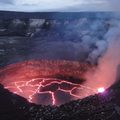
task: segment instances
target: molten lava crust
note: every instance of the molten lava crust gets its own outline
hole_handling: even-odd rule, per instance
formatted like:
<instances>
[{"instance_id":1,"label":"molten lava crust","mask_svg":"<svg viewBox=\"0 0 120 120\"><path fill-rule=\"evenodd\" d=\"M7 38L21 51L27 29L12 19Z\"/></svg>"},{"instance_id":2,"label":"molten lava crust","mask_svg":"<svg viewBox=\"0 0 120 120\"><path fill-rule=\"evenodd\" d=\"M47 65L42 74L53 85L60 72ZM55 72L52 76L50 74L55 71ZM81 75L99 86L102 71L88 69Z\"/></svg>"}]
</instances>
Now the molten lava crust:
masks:
<instances>
[{"instance_id":1,"label":"molten lava crust","mask_svg":"<svg viewBox=\"0 0 120 120\"><path fill-rule=\"evenodd\" d=\"M59 60L55 61L41 60L29 60L31 61L26 61L14 64L9 65L6 67L0 70L0 83L4 85L4 87L17 94L24 97L30 101L31 102L39 104L43 104L47 105L50 104L55 105L59 105L69 101L73 99L77 99L82 97L76 92L82 87L82 83L85 82L84 75L92 66L88 64L70 61L65 61Z\"/></svg>"}]
</instances>

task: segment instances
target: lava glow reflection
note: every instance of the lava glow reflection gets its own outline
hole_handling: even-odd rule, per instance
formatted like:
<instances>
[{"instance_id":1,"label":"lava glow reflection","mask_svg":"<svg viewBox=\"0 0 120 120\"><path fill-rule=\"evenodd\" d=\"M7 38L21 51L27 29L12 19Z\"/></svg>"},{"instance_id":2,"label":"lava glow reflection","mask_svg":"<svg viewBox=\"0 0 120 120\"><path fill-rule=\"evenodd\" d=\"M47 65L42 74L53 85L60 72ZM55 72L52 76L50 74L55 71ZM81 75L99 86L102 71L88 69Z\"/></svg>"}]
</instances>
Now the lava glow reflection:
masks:
<instances>
[{"instance_id":1,"label":"lava glow reflection","mask_svg":"<svg viewBox=\"0 0 120 120\"><path fill-rule=\"evenodd\" d=\"M102 86L101 88L98 88L98 92L101 93L105 92L105 90Z\"/></svg>"},{"instance_id":2,"label":"lava glow reflection","mask_svg":"<svg viewBox=\"0 0 120 120\"><path fill-rule=\"evenodd\" d=\"M10 65L0 70L0 83L4 85L4 87L17 94L24 97L30 101L31 102L38 104L42 104L46 105L50 104L55 105L60 105L71 100L74 100L80 98L80 99L93 94L97 93L95 87L90 88L89 86L85 86L84 83L88 82L84 78L85 73L92 67L91 65L77 62L65 61L60 61L34 60L30 60L32 61L27 61L15 64ZM98 92L100 92L105 91L101 87L99 90L98 88Z\"/></svg>"}]
</instances>

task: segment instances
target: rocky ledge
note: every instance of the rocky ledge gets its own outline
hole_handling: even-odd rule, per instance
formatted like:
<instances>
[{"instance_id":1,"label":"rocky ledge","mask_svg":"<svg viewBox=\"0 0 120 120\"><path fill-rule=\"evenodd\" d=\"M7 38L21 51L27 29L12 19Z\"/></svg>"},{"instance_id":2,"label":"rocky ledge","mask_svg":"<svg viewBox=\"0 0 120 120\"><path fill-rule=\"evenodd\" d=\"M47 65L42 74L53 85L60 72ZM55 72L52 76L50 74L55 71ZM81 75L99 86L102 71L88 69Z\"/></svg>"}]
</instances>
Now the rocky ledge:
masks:
<instances>
[{"instance_id":1,"label":"rocky ledge","mask_svg":"<svg viewBox=\"0 0 120 120\"><path fill-rule=\"evenodd\" d=\"M119 120L120 116L120 99L119 95L120 91L120 87L117 83L117 86L115 85L102 94L97 94L93 96L90 96L84 99L80 100L72 101L69 103L64 104L59 107L53 106L48 106L38 105L32 104L28 102L23 98L10 92L7 90L1 85L0 86L0 119L3 120Z\"/></svg>"}]
</instances>

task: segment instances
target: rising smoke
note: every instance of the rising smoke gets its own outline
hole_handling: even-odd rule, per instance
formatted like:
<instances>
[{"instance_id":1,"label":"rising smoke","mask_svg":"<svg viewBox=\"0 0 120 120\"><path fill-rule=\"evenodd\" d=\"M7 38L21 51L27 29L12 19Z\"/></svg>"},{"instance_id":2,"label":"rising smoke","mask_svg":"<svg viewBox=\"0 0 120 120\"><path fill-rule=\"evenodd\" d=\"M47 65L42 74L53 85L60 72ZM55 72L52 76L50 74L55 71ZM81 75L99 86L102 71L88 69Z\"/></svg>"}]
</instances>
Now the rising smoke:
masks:
<instances>
[{"instance_id":1,"label":"rising smoke","mask_svg":"<svg viewBox=\"0 0 120 120\"><path fill-rule=\"evenodd\" d=\"M113 21L112 19L110 27L107 33L105 34L104 39L105 39L104 43L105 44L101 43L99 45L97 41L98 48L90 53L90 58L95 58L101 55L98 60L98 66L93 70L89 71L86 75L88 80L85 84L87 86L94 87L96 90L97 88L102 87L107 88L111 86L116 81L116 77L117 69L120 63L120 23L117 21ZM96 85L96 88L95 87Z\"/></svg>"}]
</instances>

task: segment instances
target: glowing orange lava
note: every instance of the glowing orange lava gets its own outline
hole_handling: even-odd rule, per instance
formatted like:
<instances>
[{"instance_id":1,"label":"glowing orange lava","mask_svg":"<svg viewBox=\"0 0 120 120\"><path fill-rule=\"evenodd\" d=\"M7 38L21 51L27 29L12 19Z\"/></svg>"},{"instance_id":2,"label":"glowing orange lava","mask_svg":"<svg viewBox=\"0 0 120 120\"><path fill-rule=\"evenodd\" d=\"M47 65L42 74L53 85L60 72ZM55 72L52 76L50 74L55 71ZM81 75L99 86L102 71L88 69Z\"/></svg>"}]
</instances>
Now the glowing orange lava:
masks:
<instances>
[{"instance_id":1,"label":"glowing orange lava","mask_svg":"<svg viewBox=\"0 0 120 120\"><path fill-rule=\"evenodd\" d=\"M77 62L69 61L58 61L36 60L32 60L30 61L26 61L14 64L12 64L0 70L0 83L4 85L5 87L6 88L15 93L26 98L27 99L31 102L39 104L43 104L48 105L48 104L57 105L64 104L62 103L68 102L68 98L70 100L75 99L82 98L96 92L92 89L81 84L87 81L84 78L84 76L85 72L89 70L92 66L91 65ZM80 89L86 89L86 95L79 94L79 92L77 92L82 90Z\"/></svg>"}]
</instances>

